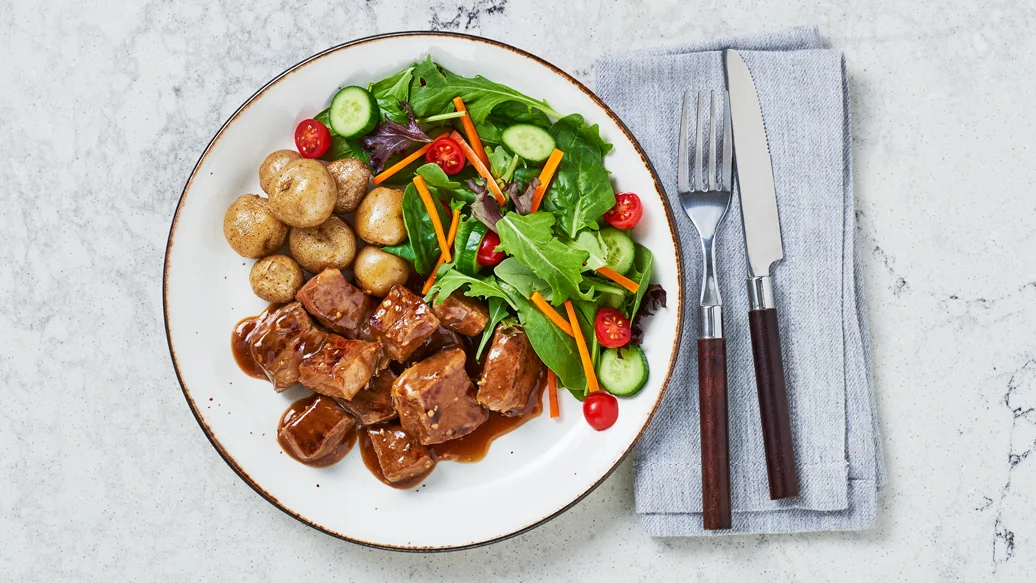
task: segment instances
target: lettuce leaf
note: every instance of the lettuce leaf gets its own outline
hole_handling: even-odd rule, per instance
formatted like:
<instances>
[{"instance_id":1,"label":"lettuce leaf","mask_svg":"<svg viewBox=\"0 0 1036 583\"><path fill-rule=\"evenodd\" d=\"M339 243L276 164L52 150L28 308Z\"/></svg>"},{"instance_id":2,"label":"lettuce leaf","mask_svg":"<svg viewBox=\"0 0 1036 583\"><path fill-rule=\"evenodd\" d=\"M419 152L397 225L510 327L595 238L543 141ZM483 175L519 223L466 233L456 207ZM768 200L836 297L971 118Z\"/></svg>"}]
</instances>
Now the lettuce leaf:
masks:
<instances>
[{"instance_id":1,"label":"lettuce leaf","mask_svg":"<svg viewBox=\"0 0 1036 583\"><path fill-rule=\"evenodd\" d=\"M582 280L583 263L588 259L588 254L563 243L553 236L554 216L543 211L524 216L511 212L503 216L495 225L502 244L497 248L510 254L539 277L547 282L552 292L551 302L558 306L568 298L590 299L593 295L580 291L580 284Z\"/></svg>"},{"instance_id":2,"label":"lettuce leaf","mask_svg":"<svg viewBox=\"0 0 1036 583\"><path fill-rule=\"evenodd\" d=\"M603 157L613 147L602 139L597 125L587 126L582 116L575 114L561 119L551 127L550 132L557 142L557 147L565 153L544 198L543 207L557 216L560 229L570 238L574 239L579 231L585 228L598 229L598 219L615 205L615 194L603 163Z\"/></svg>"},{"instance_id":3,"label":"lettuce leaf","mask_svg":"<svg viewBox=\"0 0 1036 583\"><path fill-rule=\"evenodd\" d=\"M413 263L417 271L422 274L429 274L436 263L441 253L432 221L414 185L411 183L406 186L401 204L404 224L408 235L408 241L413 252ZM443 225L450 225L450 220L441 204L434 204ZM389 252L402 257L400 246ZM433 198L443 200L437 193L433 193Z\"/></svg>"},{"instance_id":4,"label":"lettuce leaf","mask_svg":"<svg viewBox=\"0 0 1036 583\"><path fill-rule=\"evenodd\" d=\"M402 107L401 102L409 102L409 95L410 83L415 67L411 66L390 77L369 85L368 89L377 101L384 119L389 119L402 124L407 123L407 111Z\"/></svg>"}]
</instances>

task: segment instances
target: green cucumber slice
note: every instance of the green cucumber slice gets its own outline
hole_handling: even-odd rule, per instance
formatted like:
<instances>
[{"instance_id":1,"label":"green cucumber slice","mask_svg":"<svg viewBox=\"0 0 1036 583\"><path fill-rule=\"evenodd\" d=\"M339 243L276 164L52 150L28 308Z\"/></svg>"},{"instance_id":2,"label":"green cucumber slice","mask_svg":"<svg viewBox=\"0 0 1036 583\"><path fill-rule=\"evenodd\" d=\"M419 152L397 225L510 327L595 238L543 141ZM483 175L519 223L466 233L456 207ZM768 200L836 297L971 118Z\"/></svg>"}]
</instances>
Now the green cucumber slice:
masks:
<instances>
[{"instance_id":1,"label":"green cucumber slice","mask_svg":"<svg viewBox=\"0 0 1036 583\"><path fill-rule=\"evenodd\" d=\"M374 96L364 88L356 86L350 86L339 90L332 100L329 110L329 121L331 129L337 134L348 139L362 136L370 132L377 125L380 115L380 109Z\"/></svg>"},{"instance_id":2,"label":"green cucumber slice","mask_svg":"<svg viewBox=\"0 0 1036 583\"><path fill-rule=\"evenodd\" d=\"M605 262L608 267L621 274L625 274L632 268L636 252L633 240L627 232L616 228L609 227L600 231L601 238L607 247L607 255Z\"/></svg>"},{"instance_id":3,"label":"green cucumber slice","mask_svg":"<svg viewBox=\"0 0 1036 583\"><path fill-rule=\"evenodd\" d=\"M502 132L501 139L504 145L512 152L532 163L541 163L547 160L555 148L556 143L553 137L543 128L528 124L516 124L507 128Z\"/></svg>"},{"instance_id":4,"label":"green cucumber slice","mask_svg":"<svg viewBox=\"0 0 1036 583\"><path fill-rule=\"evenodd\" d=\"M639 347L631 345L618 349L606 349L602 352L597 368L598 379L601 386L608 392L616 396L626 397L634 395L645 386L648 376L648 363L643 352ZM621 351L621 359L618 352Z\"/></svg>"}]
</instances>

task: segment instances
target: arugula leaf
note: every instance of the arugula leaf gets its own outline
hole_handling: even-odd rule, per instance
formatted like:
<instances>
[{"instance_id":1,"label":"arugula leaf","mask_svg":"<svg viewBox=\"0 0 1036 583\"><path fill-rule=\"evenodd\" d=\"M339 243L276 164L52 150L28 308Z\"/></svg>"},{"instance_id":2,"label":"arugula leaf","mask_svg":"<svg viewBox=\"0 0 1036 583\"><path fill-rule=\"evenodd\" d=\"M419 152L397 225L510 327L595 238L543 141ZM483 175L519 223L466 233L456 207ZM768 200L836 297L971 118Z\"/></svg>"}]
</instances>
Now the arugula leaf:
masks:
<instances>
[{"instance_id":1,"label":"arugula leaf","mask_svg":"<svg viewBox=\"0 0 1036 583\"><path fill-rule=\"evenodd\" d=\"M581 289L594 292L596 296L596 302L601 307L608 307L623 311L626 303L627 293L625 289L611 281L589 274L585 274Z\"/></svg>"},{"instance_id":2,"label":"arugula leaf","mask_svg":"<svg viewBox=\"0 0 1036 583\"><path fill-rule=\"evenodd\" d=\"M403 124L407 123L407 113L400 103L409 101L410 84L415 67L411 66L387 78L369 85L368 89L376 99L384 118Z\"/></svg>"},{"instance_id":3,"label":"arugula leaf","mask_svg":"<svg viewBox=\"0 0 1036 583\"><path fill-rule=\"evenodd\" d=\"M410 102L419 118L454 110L452 100L458 96L462 98L468 111L469 117L477 124L483 123L496 107L505 102L514 101L539 110L554 117L562 117L543 101L534 99L504 85L493 82L481 76L468 78L455 74L433 62L430 56L415 67L410 85Z\"/></svg>"},{"instance_id":4,"label":"arugula leaf","mask_svg":"<svg viewBox=\"0 0 1036 583\"><path fill-rule=\"evenodd\" d=\"M393 254L402 258L408 261L412 264L416 263L416 257L414 249L409 239L398 245L382 247L381 250L387 253Z\"/></svg>"},{"instance_id":5,"label":"arugula leaf","mask_svg":"<svg viewBox=\"0 0 1036 583\"><path fill-rule=\"evenodd\" d=\"M401 204L404 223L414 255L413 262L416 270L422 274L428 274L436 263L441 252L432 221L413 183L409 183L406 187ZM441 224L449 224L449 220L440 204L434 206L440 217ZM433 198L441 199L433 192Z\"/></svg>"},{"instance_id":6,"label":"arugula leaf","mask_svg":"<svg viewBox=\"0 0 1036 583\"><path fill-rule=\"evenodd\" d=\"M533 293L538 291L549 301L551 297L550 287L547 282L534 274L532 270L525 266L514 257L508 257L493 269L497 279L514 287L525 297L530 297Z\"/></svg>"},{"instance_id":7,"label":"arugula leaf","mask_svg":"<svg viewBox=\"0 0 1036 583\"><path fill-rule=\"evenodd\" d=\"M466 275L456 270L452 264L445 264L439 268L436 281L425 296L426 301L435 301L436 304L441 303L440 297L445 298L462 287L467 286L465 294L470 297L481 297L487 299L494 297L500 298L510 302L509 296L504 292L494 276L490 275L480 278Z\"/></svg>"},{"instance_id":8,"label":"arugula leaf","mask_svg":"<svg viewBox=\"0 0 1036 583\"><path fill-rule=\"evenodd\" d=\"M635 253L633 265L630 272L625 275L639 285L638 292L630 295L627 299L627 308L624 312L627 318L632 321L634 317L637 313L644 295L648 289L652 272L653 258L651 251L646 247L639 244L635 244Z\"/></svg>"},{"instance_id":9,"label":"arugula leaf","mask_svg":"<svg viewBox=\"0 0 1036 583\"><path fill-rule=\"evenodd\" d=\"M508 314L508 304L506 300L496 297L490 297L488 300L490 319L483 331L475 356L476 360L480 358L483 352L493 335L496 327Z\"/></svg>"},{"instance_id":10,"label":"arugula leaf","mask_svg":"<svg viewBox=\"0 0 1036 583\"><path fill-rule=\"evenodd\" d=\"M511 154L502 145L495 148L485 148L488 157L490 162L490 169L491 173L494 178L501 179L505 176L513 158Z\"/></svg>"},{"instance_id":11,"label":"arugula leaf","mask_svg":"<svg viewBox=\"0 0 1036 583\"><path fill-rule=\"evenodd\" d=\"M580 290L583 266L588 254L584 251L565 245L553 236L552 229L555 219L551 213L539 212L524 216L511 212L503 216L495 225L502 244L497 248L510 254L548 283L552 291L552 304L558 305L570 298L588 299L592 296Z\"/></svg>"},{"instance_id":12,"label":"arugula leaf","mask_svg":"<svg viewBox=\"0 0 1036 583\"><path fill-rule=\"evenodd\" d=\"M502 142L502 131L513 124L524 123L534 125L547 129L552 125L546 114L535 108L517 101L506 101L493 108L492 112L483 122L474 124L481 140L486 143L498 144Z\"/></svg>"},{"instance_id":13,"label":"arugula leaf","mask_svg":"<svg viewBox=\"0 0 1036 583\"><path fill-rule=\"evenodd\" d=\"M551 127L550 132L557 142L557 147L565 153L544 198L544 208L557 216L559 225L569 238L575 238L579 230L589 227L597 230L599 217L615 205L614 191L603 163L603 157L612 147L600 137L598 125L587 126L581 115L573 114L558 121Z\"/></svg>"},{"instance_id":14,"label":"arugula leaf","mask_svg":"<svg viewBox=\"0 0 1036 583\"><path fill-rule=\"evenodd\" d=\"M500 283L500 288L506 292L512 304L516 306L519 319L534 350L548 368L556 373L562 385L568 388L585 390L587 383L576 343L572 337L562 331L516 289L506 283Z\"/></svg>"},{"instance_id":15,"label":"arugula leaf","mask_svg":"<svg viewBox=\"0 0 1036 583\"><path fill-rule=\"evenodd\" d=\"M601 237L599 231L584 230L579 232L575 239L569 244L575 248L582 250L588 253L589 257L586 263L587 270L595 270L606 265L607 253L607 246Z\"/></svg>"}]
</instances>

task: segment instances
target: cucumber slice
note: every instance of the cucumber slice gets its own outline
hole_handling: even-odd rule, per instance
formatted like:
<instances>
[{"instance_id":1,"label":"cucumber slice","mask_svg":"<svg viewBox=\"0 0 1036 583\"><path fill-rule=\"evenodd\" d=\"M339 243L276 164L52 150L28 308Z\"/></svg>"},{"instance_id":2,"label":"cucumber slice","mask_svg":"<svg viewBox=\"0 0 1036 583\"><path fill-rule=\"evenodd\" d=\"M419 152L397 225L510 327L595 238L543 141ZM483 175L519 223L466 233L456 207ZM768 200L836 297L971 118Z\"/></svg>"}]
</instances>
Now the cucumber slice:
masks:
<instances>
[{"instance_id":1,"label":"cucumber slice","mask_svg":"<svg viewBox=\"0 0 1036 583\"><path fill-rule=\"evenodd\" d=\"M527 161L534 163L541 163L547 160L555 148L556 143L553 137L543 128L528 124L516 124L507 128L502 132L501 139L504 145L511 151Z\"/></svg>"},{"instance_id":2,"label":"cucumber slice","mask_svg":"<svg viewBox=\"0 0 1036 583\"><path fill-rule=\"evenodd\" d=\"M625 274L632 268L636 252L634 243L628 232L609 227L600 231L601 238L607 247L607 255L605 262L608 267L621 274Z\"/></svg>"},{"instance_id":3,"label":"cucumber slice","mask_svg":"<svg viewBox=\"0 0 1036 583\"><path fill-rule=\"evenodd\" d=\"M370 132L376 125L380 116L380 109L374 96L364 88L356 86L350 86L339 90L332 100L329 110L329 120L331 129L337 134L348 139L362 136Z\"/></svg>"},{"instance_id":4,"label":"cucumber slice","mask_svg":"<svg viewBox=\"0 0 1036 583\"><path fill-rule=\"evenodd\" d=\"M643 352L639 347L631 345L620 349L607 349L603 351L597 369L599 383L606 391L616 396L626 397L634 395L645 386L648 376L648 363ZM621 359L618 352L621 351Z\"/></svg>"}]
</instances>

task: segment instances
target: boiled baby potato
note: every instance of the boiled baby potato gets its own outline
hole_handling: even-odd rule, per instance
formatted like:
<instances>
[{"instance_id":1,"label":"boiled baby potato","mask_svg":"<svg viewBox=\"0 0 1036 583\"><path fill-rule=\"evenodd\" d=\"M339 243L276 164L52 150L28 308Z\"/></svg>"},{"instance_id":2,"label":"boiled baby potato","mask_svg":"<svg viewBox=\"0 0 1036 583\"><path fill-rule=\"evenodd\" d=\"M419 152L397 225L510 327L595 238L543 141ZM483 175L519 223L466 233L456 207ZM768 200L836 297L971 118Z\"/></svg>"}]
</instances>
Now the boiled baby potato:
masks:
<instances>
[{"instance_id":1,"label":"boiled baby potato","mask_svg":"<svg viewBox=\"0 0 1036 583\"><path fill-rule=\"evenodd\" d=\"M262 299L274 303L287 303L292 301L298 291L304 285L304 275L300 266L290 257L283 255L271 255L257 261L251 269L249 279L253 292Z\"/></svg>"},{"instance_id":2,"label":"boiled baby potato","mask_svg":"<svg viewBox=\"0 0 1036 583\"><path fill-rule=\"evenodd\" d=\"M289 245L293 257L307 271L316 274L330 267L341 269L348 267L356 255L356 243L353 231L343 220L335 216L332 216L321 225L310 228L292 228L289 237Z\"/></svg>"},{"instance_id":3,"label":"boiled baby potato","mask_svg":"<svg viewBox=\"0 0 1036 583\"><path fill-rule=\"evenodd\" d=\"M337 198L334 210L336 214L350 213L355 211L367 193L367 189L371 174L368 165L361 160L353 158L343 158L332 162L328 165L327 169L335 181L337 188Z\"/></svg>"},{"instance_id":4,"label":"boiled baby potato","mask_svg":"<svg viewBox=\"0 0 1036 583\"><path fill-rule=\"evenodd\" d=\"M232 203L224 215L223 231L227 241L239 255L249 258L260 258L272 253L283 245L288 234L288 227L278 220L271 211L267 199L255 194L247 194L241 196Z\"/></svg>"},{"instance_id":5,"label":"boiled baby potato","mask_svg":"<svg viewBox=\"0 0 1036 583\"><path fill-rule=\"evenodd\" d=\"M297 152L292 150L277 150L267 156L259 168L259 179L262 190L268 195L272 194L274 181L283 169L291 162L301 159L301 155Z\"/></svg>"},{"instance_id":6,"label":"boiled baby potato","mask_svg":"<svg viewBox=\"0 0 1036 583\"><path fill-rule=\"evenodd\" d=\"M368 246L362 249L357 256L353 268L356 281L364 291L377 297L385 297L393 286L397 284L404 285L409 277L409 263L405 260L375 247Z\"/></svg>"},{"instance_id":7,"label":"boiled baby potato","mask_svg":"<svg viewBox=\"0 0 1036 583\"><path fill-rule=\"evenodd\" d=\"M384 187L379 187L368 193L357 208L354 221L357 233L367 243L382 246L396 245L403 242L407 237L402 215L402 205L403 191Z\"/></svg>"},{"instance_id":8,"label":"boiled baby potato","mask_svg":"<svg viewBox=\"0 0 1036 583\"><path fill-rule=\"evenodd\" d=\"M331 175L321 163L312 159L300 159L288 163L278 175L274 181L269 198L270 209L279 220L293 227L315 227L323 223L333 212L337 196L337 188Z\"/></svg>"}]
</instances>

